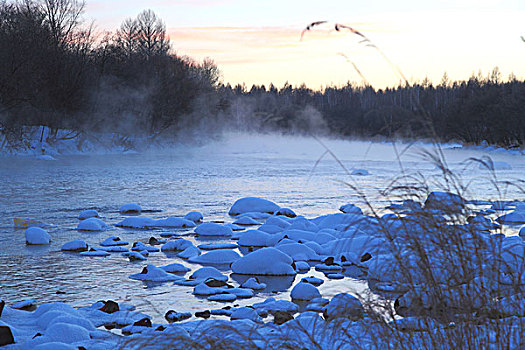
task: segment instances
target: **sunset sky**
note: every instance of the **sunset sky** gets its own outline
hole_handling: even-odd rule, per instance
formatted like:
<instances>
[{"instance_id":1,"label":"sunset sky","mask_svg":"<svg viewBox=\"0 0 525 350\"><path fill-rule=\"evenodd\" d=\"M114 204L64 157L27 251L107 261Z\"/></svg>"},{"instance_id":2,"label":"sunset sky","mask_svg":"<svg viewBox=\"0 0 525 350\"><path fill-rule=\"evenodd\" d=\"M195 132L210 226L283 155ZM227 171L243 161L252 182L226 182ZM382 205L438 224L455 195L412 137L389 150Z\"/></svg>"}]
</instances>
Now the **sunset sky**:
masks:
<instances>
[{"instance_id":1,"label":"sunset sky","mask_svg":"<svg viewBox=\"0 0 525 350\"><path fill-rule=\"evenodd\" d=\"M367 80L376 88L396 85L401 81L398 73L378 51L359 42L359 37L348 32L336 32L331 25L316 28L300 39L302 29L311 21L322 20L350 25L364 34L402 71L409 81L420 81L427 77L438 84L445 70L452 80L463 80L480 71L485 76L497 65L506 79L511 72L521 79L525 78L525 44L519 36L525 36L525 0L450 0L430 1L408 0L372 0L368 1L342 0L323 1L273 0L258 1L248 0L87 0L86 19L94 20L98 30L115 30L126 17L134 17L144 9L152 9L166 24L175 53L201 60L208 56L218 64L224 83L273 84L279 87L287 81L293 85L304 83L315 89L331 84L340 85L348 81L363 83L362 79L342 53L357 66Z\"/></svg>"}]
</instances>

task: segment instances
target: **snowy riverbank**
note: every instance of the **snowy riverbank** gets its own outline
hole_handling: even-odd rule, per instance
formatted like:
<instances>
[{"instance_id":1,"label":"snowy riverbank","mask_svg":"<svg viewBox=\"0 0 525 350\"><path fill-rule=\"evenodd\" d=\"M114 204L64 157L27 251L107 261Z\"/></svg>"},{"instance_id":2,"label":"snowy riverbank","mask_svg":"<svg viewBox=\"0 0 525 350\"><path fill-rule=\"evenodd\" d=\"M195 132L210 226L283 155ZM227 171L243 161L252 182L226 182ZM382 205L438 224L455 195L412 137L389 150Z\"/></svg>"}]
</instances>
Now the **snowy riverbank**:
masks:
<instances>
[{"instance_id":1,"label":"snowy riverbank","mask_svg":"<svg viewBox=\"0 0 525 350\"><path fill-rule=\"evenodd\" d=\"M64 253L82 256L86 259L102 259L109 255L145 262L129 278L151 283L172 283L174 288L189 288L197 303L203 298L225 306L192 313L165 310L165 323L154 322L148 313L135 311L135 306L106 300L75 309L65 303L37 303L39 299L6 304L0 317L1 339L9 348L42 349L187 348L281 348L285 346L330 349L336 346L344 349L397 347L401 344L414 349L431 346L437 342L450 349L489 346L517 348L522 346L525 279L525 244L521 237L525 232L522 227L518 236L505 236L500 233L502 225L525 226L525 202L468 201L451 193L433 191L423 203L409 200L391 205L390 212L379 217L351 204L341 206L340 212L308 219L270 201L251 197L238 200L228 211L234 221L230 224L208 222L199 212L191 212L183 218L170 217L153 221L136 203L122 206L119 212L129 215L116 226L138 230L153 229L170 230L146 241L128 242L112 236L92 247L81 241L72 241L61 246ZM374 294L342 293L327 299L318 288L327 280L362 279ZM256 294L271 290L272 286L263 283L267 277L291 279L293 285L286 299L267 297L261 302L249 302ZM80 212L77 230L103 232L109 229L95 209ZM145 261L160 253L173 254L203 267L193 272L182 264L156 266ZM42 229L27 229L26 236L27 244L48 245L53 238ZM191 236L216 237L231 243L194 245ZM314 271L320 272L324 278L308 276Z\"/></svg>"}]
</instances>

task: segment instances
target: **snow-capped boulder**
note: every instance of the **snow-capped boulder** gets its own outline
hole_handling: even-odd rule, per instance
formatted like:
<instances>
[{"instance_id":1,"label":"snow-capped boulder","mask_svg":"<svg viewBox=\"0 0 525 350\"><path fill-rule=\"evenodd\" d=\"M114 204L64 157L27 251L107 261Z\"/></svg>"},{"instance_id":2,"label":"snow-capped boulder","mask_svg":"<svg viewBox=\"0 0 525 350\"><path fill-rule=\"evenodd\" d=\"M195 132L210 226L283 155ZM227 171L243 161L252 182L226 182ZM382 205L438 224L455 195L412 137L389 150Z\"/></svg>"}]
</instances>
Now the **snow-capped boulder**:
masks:
<instances>
[{"instance_id":1,"label":"snow-capped boulder","mask_svg":"<svg viewBox=\"0 0 525 350\"><path fill-rule=\"evenodd\" d=\"M127 245L130 243L126 241L122 241L119 237L115 236L110 236L112 237L109 237L100 243L101 246L120 246Z\"/></svg>"},{"instance_id":2,"label":"snow-capped boulder","mask_svg":"<svg viewBox=\"0 0 525 350\"><path fill-rule=\"evenodd\" d=\"M306 245L294 242L294 243L279 244L275 246L275 247L289 256L295 261L302 261L321 260L318 254Z\"/></svg>"},{"instance_id":3,"label":"snow-capped boulder","mask_svg":"<svg viewBox=\"0 0 525 350\"><path fill-rule=\"evenodd\" d=\"M162 244L161 251L165 252L166 251L182 251L188 248L193 246L193 244L191 241L184 239L180 238L178 239L169 241L163 245Z\"/></svg>"},{"instance_id":4,"label":"snow-capped boulder","mask_svg":"<svg viewBox=\"0 0 525 350\"><path fill-rule=\"evenodd\" d=\"M362 318L364 313L364 309L362 303L355 297L349 294L345 293L341 293L334 296L330 301L328 305L324 308L323 312L325 319L333 319L339 317L343 317L353 319L358 319Z\"/></svg>"},{"instance_id":5,"label":"snow-capped boulder","mask_svg":"<svg viewBox=\"0 0 525 350\"><path fill-rule=\"evenodd\" d=\"M232 243L204 243L206 244L201 244L197 246L199 249L204 250L216 250L229 249L233 249L238 248L238 244Z\"/></svg>"},{"instance_id":6,"label":"snow-capped boulder","mask_svg":"<svg viewBox=\"0 0 525 350\"><path fill-rule=\"evenodd\" d=\"M239 308L234 310L230 316L231 320L234 320L247 319L257 323L262 323L262 319L253 308L245 307L241 307Z\"/></svg>"},{"instance_id":7,"label":"snow-capped boulder","mask_svg":"<svg viewBox=\"0 0 525 350\"><path fill-rule=\"evenodd\" d=\"M253 212L259 212L264 213L273 214L281 208L278 205L268 200L256 197L246 197L238 200L232 206L229 211L229 216L236 216L244 213Z\"/></svg>"},{"instance_id":8,"label":"snow-capped boulder","mask_svg":"<svg viewBox=\"0 0 525 350\"><path fill-rule=\"evenodd\" d=\"M168 265L159 267L161 269L169 273L185 273L191 270L190 269L190 268L178 263L173 263Z\"/></svg>"},{"instance_id":9,"label":"snow-capped boulder","mask_svg":"<svg viewBox=\"0 0 525 350\"><path fill-rule=\"evenodd\" d=\"M156 220L153 224L154 227L167 228L189 228L194 227L196 226L195 222L185 219L174 217L167 217L169 218Z\"/></svg>"},{"instance_id":10,"label":"snow-capped boulder","mask_svg":"<svg viewBox=\"0 0 525 350\"><path fill-rule=\"evenodd\" d=\"M188 261L193 263L208 264L228 264L232 263L240 258L240 255L236 252L232 250L214 250L201 255L200 256L190 257Z\"/></svg>"},{"instance_id":11,"label":"snow-capped boulder","mask_svg":"<svg viewBox=\"0 0 525 350\"><path fill-rule=\"evenodd\" d=\"M503 215L497 218L497 222L508 225L516 225L525 224L525 203L519 203L513 212Z\"/></svg>"},{"instance_id":12,"label":"snow-capped boulder","mask_svg":"<svg viewBox=\"0 0 525 350\"><path fill-rule=\"evenodd\" d=\"M227 281L228 277L224 275L216 268L211 266L206 266L208 267L203 267L195 271L190 277L190 279L203 280L207 280L205 279L211 278L222 281Z\"/></svg>"},{"instance_id":13,"label":"snow-capped boulder","mask_svg":"<svg viewBox=\"0 0 525 350\"><path fill-rule=\"evenodd\" d=\"M49 234L43 229L38 227L31 227L27 229L26 228L25 234L26 244L29 245L46 245L50 244L51 238Z\"/></svg>"},{"instance_id":14,"label":"snow-capped boulder","mask_svg":"<svg viewBox=\"0 0 525 350\"><path fill-rule=\"evenodd\" d=\"M150 218L144 217L135 216L131 216L126 218L120 222L115 225L118 227L128 228L141 229L145 229L150 228L155 226L155 222L156 220Z\"/></svg>"},{"instance_id":15,"label":"snow-capped boulder","mask_svg":"<svg viewBox=\"0 0 525 350\"><path fill-rule=\"evenodd\" d=\"M250 247L248 246L260 247L271 246L273 245L274 237L271 235L265 232L257 230L248 230L241 235L238 242L239 246L243 246Z\"/></svg>"},{"instance_id":16,"label":"snow-capped boulder","mask_svg":"<svg viewBox=\"0 0 525 350\"><path fill-rule=\"evenodd\" d=\"M80 220L84 220L93 217L99 217L99 213L95 210L84 210L79 213L78 218Z\"/></svg>"},{"instance_id":17,"label":"snow-capped boulder","mask_svg":"<svg viewBox=\"0 0 525 350\"><path fill-rule=\"evenodd\" d=\"M248 226L253 225L260 225L261 223L255 220L248 216L240 216L238 219L233 222L233 224L238 225Z\"/></svg>"},{"instance_id":18,"label":"snow-capped boulder","mask_svg":"<svg viewBox=\"0 0 525 350\"><path fill-rule=\"evenodd\" d=\"M259 283L257 279L255 277L251 277L243 283L242 282L241 287L246 288L248 288L254 290L261 290L267 287L265 283Z\"/></svg>"},{"instance_id":19,"label":"snow-capped boulder","mask_svg":"<svg viewBox=\"0 0 525 350\"><path fill-rule=\"evenodd\" d=\"M203 218L203 214L201 212L195 211L191 211L184 216L184 219L187 220L191 221L195 223L200 222L202 222Z\"/></svg>"},{"instance_id":20,"label":"snow-capped boulder","mask_svg":"<svg viewBox=\"0 0 525 350\"><path fill-rule=\"evenodd\" d=\"M231 229L231 228L215 223L211 222L209 223L205 223L200 225L194 230L196 234L204 236L230 236L234 233Z\"/></svg>"},{"instance_id":21,"label":"snow-capped boulder","mask_svg":"<svg viewBox=\"0 0 525 350\"><path fill-rule=\"evenodd\" d=\"M145 281L160 282L164 282L171 281L181 278L167 272L163 269L150 264L149 264L139 273L130 275L129 278L139 280Z\"/></svg>"},{"instance_id":22,"label":"snow-capped boulder","mask_svg":"<svg viewBox=\"0 0 525 350\"><path fill-rule=\"evenodd\" d=\"M297 216L295 212L292 209L288 208L280 208L275 214L275 215L288 217L289 218L293 218Z\"/></svg>"},{"instance_id":23,"label":"snow-capped boulder","mask_svg":"<svg viewBox=\"0 0 525 350\"><path fill-rule=\"evenodd\" d=\"M523 238L524 236L525 238L525 226L521 227L521 228L519 232L519 236Z\"/></svg>"},{"instance_id":24,"label":"snow-capped boulder","mask_svg":"<svg viewBox=\"0 0 525 350\"><path fill-rule=\"evenodd\" d=\"M234 273L253 275L296 275L296 270L292 267L293 261L291 257L275 248L271 247L262 248L246 255L232 264L231 268Z\"/></svg>"},{"instance_id":25,"label":"snow-capped boulder","mask_svg":"<svg viewBox=\"0 0 525 350\"><path fill-rule=\"evenodd\" d=\"M201 254L201 250L194 246L190 246L182 251L176 255L184 259L188 259L192 257L195 257Z\"/></svg>"},{"instance_id":26,"label":"snow-capped boulder","mask_svg":"<svg viewBox=\"0 0 525 350\"><path fill-rule=\"evenodd\" d=\"M363 213L361 209L357 206L353 204L345 204L340 207L339 210L344 213L347 214L362 215Z\"/></svg>"},{"instance_id":27,"label":"snow-capped boulder","mask_svg":"<svg viewBox=\"0 0 525 350\"><path fill-rule=\"evenodd\" d=\"M102 231L107 229L107 226L102 220L95 217L92 217L81 221L78 225L76 229L78 230L85 231Z\"/></svg>"},{"instance_id":28,"label":"snow-capped boulder","mask_svg":"<svg viewBox=\"0 0 525 350\"><path fill-rule=\"evenodd\" d=\"M127 203L129 204L125 204L120 207L120 213L123 214L140 214L142 211L142 209L140 205L136 203Z\"/></svg>"},{"instance_id":29,"label":"snow-capped boulder","mask_svg":"<svg viewBox=\"0 0 525 350\"><path fill-rule=\"evenodd\" d=\"M274 298L269 298L262 302L253 304L253 307L257 310L261 312L265 312L269 313L277 311L280 311L294 313L299 310L299 306L291 301L285 300L277 300Z\"/></svg>"},{"instance_id":30,"label":"snow-capped boulder","mask_svg":"<svg viewBox=\"0 0 525 350\"><path fill-rule=\"evenodd\" d=\"M233 294L229 293L220 293L222 294L217 294L207 297L207 300L211 301L222 302L231 302L236 300L237 298L237 296Z\"/></svg>"},{"instance_id":31,"label":"snow-capped boulder","mask_svg":"<svg viewBox=\"0 0 525 350\"><path fill-rule=\"evenodd\" d=\"M465 207L465 200L460 196L458 194L447 192L434 191L429 194L425 202L425 209L431 209L440 211L448 213L455 213L462 212Z\"/></svg>"},{"instance_id":32,"label":"snow-capped boulder","mask_svg":"<svg viewBox=\"0 0 525 350\"><path fill-rule=\"evenodd\" d=\"M321 295L319 291L314 285L304 282L299 282L299 283L295 285L290 294L292 300L310 300L321 297Z\"/></svg>"},{"instance_id":33,"label":"snow-capped boulder","mask_svg":"<svg viewBox=\"0 0 525 350\"><path fill-rule=\"evenodd\" d=\"M110 253L103 250L98 249L94 248L91 248L87 251L82 252L79 254L83 256L98 257L102 257L109 256L110 254Z\"/></svg>"},{"instance_id":34,"label":"snow-capped boulder","mask_svg":"<svg viewBox=\"0 0 525 350\"><path fill-rule=\"evenodd\" d=\"M126 257L131 261L143 261L147 259L142 253L134 251L130 251L132 252L128 252L122 253L122 256Z\"/></svg>"},{"instance_id":35,"label":"snow-capped boulder","mask_svg":"<svg viewBox=\"0 0 525 350\"><path fill-rule=\"evenodd\" d=\"M142 252L143 251L154 252L158 252L159 250L159 248L147 245L142 242L139 241L134 243L131 250L136 251Z\"/></svg>"},{"instance_id":36,"label":"snow-capped boulder","mask_svg":"<svg viewBox=\"0 0 525 350\"><path fill-rule=\"evenodd\" d=\"M61 250L64 251L82 252L88 250L88 246L86 242L82 240L75 240L65 243L61 248Z\"/></svg>"}]
</instances>

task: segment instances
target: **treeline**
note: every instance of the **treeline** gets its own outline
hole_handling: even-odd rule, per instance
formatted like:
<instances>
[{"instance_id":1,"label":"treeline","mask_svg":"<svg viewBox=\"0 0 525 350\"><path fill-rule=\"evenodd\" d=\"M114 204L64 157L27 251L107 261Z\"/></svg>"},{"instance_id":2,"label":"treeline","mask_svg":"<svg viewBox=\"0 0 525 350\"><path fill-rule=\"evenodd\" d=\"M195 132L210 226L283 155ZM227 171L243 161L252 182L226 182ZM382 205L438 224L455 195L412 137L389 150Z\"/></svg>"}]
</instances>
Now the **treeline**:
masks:
<instances>
[{"instance_id":1,"label":"treeline","mask_svg":"<svg viewBox=\"0 0 525 350\"><path fill-rule=\"evenodd\" d=\"M471 144L486 142L507 147L525 146L525 83L512 76L504 82L499 71L496 67L488 76L472 76L468 81L450 82L446 74L438 85L434 85L428 80L410 85L377 90L369 86L359 86L348 84L342 87L328 87L321 91L313 91L305 86L293 87L288 84L278 89L273 86L253 86L249 89L243 85L222 87L222 92L233 103L232 114L235 115L236 104L241 105L236 98L242 97L244 104L242 109L250 114L247 120L262 120L267 128L272 129L305 132L323 132L335 135L365 138L390 138L399 137L411 139L425 138L443 141L459 141ZM323 115L320 123L318 115Z\"/></svg>"},{"instance_id":2,"label":"treeline","mask_svg":"<svg viewBox=\"0 0 525 350\"><path fill-rule=\"evenodd\" d=\"M181 125L202 115L203 104L210 104L210 113L215 113L213 102L217 95L218 70L211 60L197 63L189 58L178 56L172 52L164 23L150 10L143 11L135 18L126 19L117 31L96 35L92 25L85 23L82 17L85 4L79 0L27 0L21 1L0 2L0 128L6 134L14 137L21 126L44 125L54 130L62 128L84 131L110 131L126 134L143 134L154 135L173 132ZM194 113L195 107L199 105L199 114Z\"/></svg>"},{"instance_id":3,"label":"treeline","mask_svg":"<svg viewBox=\"0 0 525 350\"><path fill-rule=\"evenodd\" d=\"M210 59L199 63L189 58L176 55L171 47L164 22L148 9L134 18L125 19L117 31L98 34L82 17L85 4L82 0L28 0L0 1L0 133L8 144L23 138L22 131L25 126L45 126L52 130L69 129L81 134L92 132L115 132L125 137L139 135L155 139L159 135L171 138L179 137L190 129L211 131L223 128L255 131L264 130L306 134L310 133L367 138L430 138L445 141L454 140L477 144L485 141L507 147L523 146L525 142L525 83L512 77L504 82L497 68L487 76L473 76L468 81L452 82L445 76L440 84L434 85L428 81L379 90L372 87L352 84L315 91L304 86L253 86L249 89L243 85L232 86L219 83L219 71Z\"/></svg>"}]
</instances>

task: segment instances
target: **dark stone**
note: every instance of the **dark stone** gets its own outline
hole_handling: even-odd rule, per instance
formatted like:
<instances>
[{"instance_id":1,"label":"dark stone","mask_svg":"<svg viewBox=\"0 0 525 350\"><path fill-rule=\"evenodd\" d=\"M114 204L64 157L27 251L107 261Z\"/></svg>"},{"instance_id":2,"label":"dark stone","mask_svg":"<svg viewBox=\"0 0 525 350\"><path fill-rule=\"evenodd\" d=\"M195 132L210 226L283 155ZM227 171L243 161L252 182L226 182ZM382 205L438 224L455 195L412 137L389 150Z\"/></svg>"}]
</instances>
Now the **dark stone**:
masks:
<instances>
[{"instance_id":1,"label":"dark stone","mask_svg":"<svg viewBox=\"0 0 525 350\"><path fill-rule=\"evenodd\" d=\"M148 318L144 318L134 323L133 322L133 326L152 327L152 324L150 319Z\"/></svg>"},{"instance_id":2,"label":"dark stone","mask_svg":"<svg viewBox=\"0 0 525 350\"><path fill-rule=\"evenodd\" d=\"M5 301L1 300L0 303L0 317L1 317L3 310L5 306Z\"/></svg>"},{"instance_id":3,"label":"dark stone","mask_svg":"<svg viewBox=\"0 0 525 350\"><path fill-rule=\"evenodd\" d=\"M347 259L343 254L341 257L341 262L346 262L347 260Z\"/></svg>"},{"instance_id":4,"label":"dark stone","mask_svg":"<svg viewBox=\"0 0 525 350\"><path fill-rule=\"evenodd\" d=\"M209 287L215 288L216 287L223 287L227 285L227 283L223 281L218 280L211 278L210 278L204 282Z\"/></svg>"},{"instance_id":5,"label":"dark stone","mask_svg":"<svg viewBox=\"0 0 525 350\"><path fill-rule=\"evenodd\" d=\"M322 262L326 265L329 266L331 266L336 265L334 257L329 257L327 258Z\"/></svg>"},{"instance_id":6,"label":"dark stone","mask_svg":"<svg viewBox=\"0 0 525 350\"><path fill-rule=\"evenodd\" d=\"M278 325L284 324L284 323L293 319L294 319L293 315L287 312L283 311L277 311L273 312L274 319L274 323Z\"/></svg>"},{"instance_id":7,"label":"dark stone","mask_svg":"<svg viewBox=\"0 0 525 350\"><path fill-rule=\"evenodd\" d=\"M132 246L132 248L135 248L137 246L137 242L134 242Z\"/></svg>"},{"instance_id":8,"label":"dark stone","mask_svg":"<svg viewBox=\"0 0 525 350\"><path fill-rule=\"evenodd\" d=\"M107 300L109 301L102 301L104 302L104 306L102 306L99 310L106 313L111 314L115 312L119 311L119 304L111 300Z\"/></svg>"},{"instance_id":9,"label":"dark stone","mask_svg":"<svg viewBox=\"0 0 525 350\"><path fill-rule=\"evenodd\" d=\"M140 274L147 274L148 272L148 271L147 267L144 267Z\"/></svg>"},{"instance_id":10,"label":"dark stone","mask_svg":"<svg viewBox=\"0 0 525 350\"><path fill-rule=\"evenodd\" d=\"M200 312L196 312L195 315L197 317L205 318L206 319L210 317L211 316L211 312L208 310L207 310Z\"/></svg>"},{"instance_id":11,"label":"dark stone","mask_svg":"<svg viewBox=\"0 0 525 350\"><path fill-rule=\"evenodd\" d=\"M66 294L66 292L59 290L58 291L57 290L55 294L59 295L64 294Z\"/></svg>"},{"instance_id":12,"label":"dark stone","mask_svg":"<svg viewBox=\"0 0 525 350\"><path fill-rule=\"evenodd\" d=\"M88 350L86 348L82 346L78 346L78 350Z\"/></svg>"},{"instance_id":13,"label":"dark stone","mask_svg":"<svg viewBox=\"0 0 525 350\"><path fill-rule=\"evenodd\" d=\"M150 237L148 243L151 245L158 245L159 243L159 241L154 237Z\"/></svg>"},{"instance_id":14,"label":"dark stone","mask_svg":"<svg viewBox=\"0 0 525 350\"><path fill-rule=\"evenodd\" d=\"M360 262L365 262L371 259L372 257L372 255L371 254L367 252L368 253L366 253L361 257Z\"/></svg>"},{"instance_id":15,"label":"dark stone","mask_svg":"<svg viewBox=\"0 0 525 350\"><path fill-rule=\"evenodd\" d=\"M163 331L167 328L165 327L161 325L162 326L159 326L154 330L159 331Z\"/></svg>"},{"instance_id":16,"label":"dark stone","mask_svg":"<svg viewBox=\"0 0 525 350\"><path fill-rule=\"evenodd\" d=\"M37 333L31 338L34 339L38 337L43 335L42 334L38 332L39 333Z\"/></svg>"},{"instance_id":17,"label":"dark stone","mask_svg":"<svg viewBox=\"0 0 525 350\"><path fill-rule=\"evenodd\" d=\"M0 326L0 346L2 346L15 343L13 335L10 328L6 326Z\"/></svg>"},{"instance_id":18,"label":"dark stone","mask_svg":"<svg viewBox=\"0 0 525 350\"><path fill-rule=\"evenodd\" d=\"M89 251L92 252L97 250L93 248L90 248Z\"/></svg>"},{"instance_id":19,"label":"dark stone","mask_svg":"<svg viewBox=\"0 0 525 350\"><path fill-rule=\"evenodd\" d=\"M169 310L165 315L165 319L169 322L171 323L173 322L177 322L185 320L191 318L191 313L179 313L173 310Z\"/></svg>"},{"instance_id":20,"label":"dark stone","mask_svg":"<svg viewBox=\"0 0 525 350\"><path fill-rule=\"evenodd\" d=\"M231 308L231 306L226 306L221 309L227 310L230 310Z\"/></svg>"}]
</instances>

